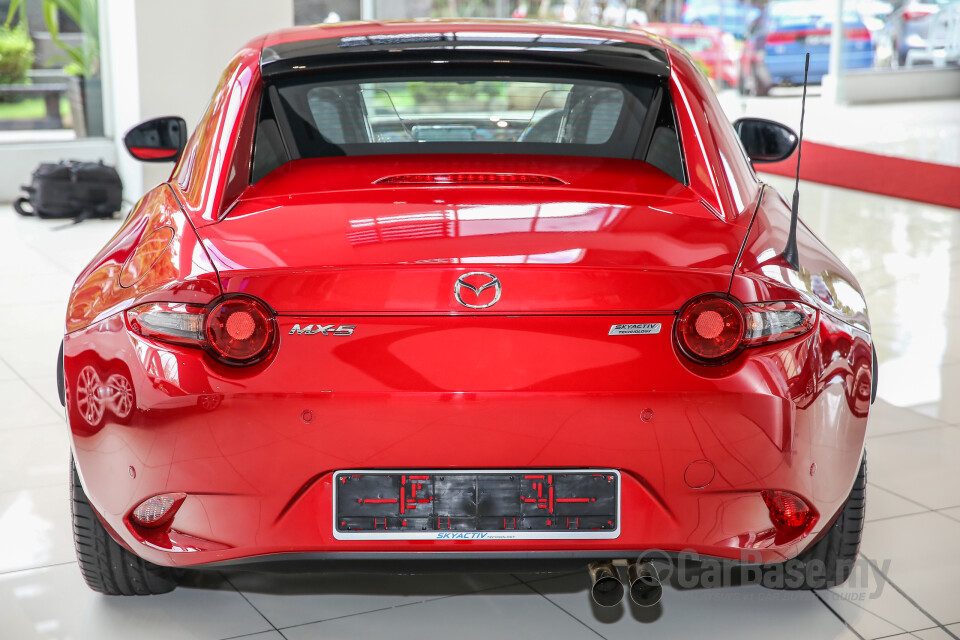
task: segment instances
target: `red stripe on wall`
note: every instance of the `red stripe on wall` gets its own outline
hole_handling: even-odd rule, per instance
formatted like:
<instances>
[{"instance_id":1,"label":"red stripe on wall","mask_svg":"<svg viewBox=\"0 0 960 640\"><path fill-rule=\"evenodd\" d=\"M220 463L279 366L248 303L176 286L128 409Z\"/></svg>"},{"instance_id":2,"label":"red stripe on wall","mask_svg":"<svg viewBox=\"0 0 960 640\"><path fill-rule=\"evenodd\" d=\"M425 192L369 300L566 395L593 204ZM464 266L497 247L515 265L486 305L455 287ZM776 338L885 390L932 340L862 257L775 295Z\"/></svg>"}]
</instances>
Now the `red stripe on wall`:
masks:
<instances>
[{"instance_id":1,"label":"red stripe on wall","mask_svg":"<svg viewBox=\"0 0 960 640\"><path fill-rule=\"evenodd\" d=\"M960 167L887 156L805 141L803 145L800 173L801 179L849 189L859 190L882 195L960 209ZM796 155L783 162L756 165L757 171L792 177L796 175Z\"/></svg>"}]
</instances>

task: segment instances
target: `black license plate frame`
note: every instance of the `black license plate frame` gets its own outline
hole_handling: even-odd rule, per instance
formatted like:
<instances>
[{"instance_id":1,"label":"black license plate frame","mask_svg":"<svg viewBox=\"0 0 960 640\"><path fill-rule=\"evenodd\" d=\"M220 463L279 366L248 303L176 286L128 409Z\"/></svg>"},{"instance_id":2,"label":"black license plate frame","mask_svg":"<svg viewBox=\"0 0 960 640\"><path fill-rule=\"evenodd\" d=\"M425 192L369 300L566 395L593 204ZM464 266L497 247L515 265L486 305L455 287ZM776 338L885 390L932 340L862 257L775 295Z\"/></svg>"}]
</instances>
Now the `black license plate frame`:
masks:
<instances>
[{"instance_id":1,"label":"black license plate frame","mask_svg":"<svg viewBox=\"0 0 960 640\"><path fill-rule=\"evenodd\" d=\"M338 540L468 540L553 539L610 539L620 536L622 475L616 469L552 469L441 469L341 470L333 473L333 535Z\"/></svg>"}]
</instances>

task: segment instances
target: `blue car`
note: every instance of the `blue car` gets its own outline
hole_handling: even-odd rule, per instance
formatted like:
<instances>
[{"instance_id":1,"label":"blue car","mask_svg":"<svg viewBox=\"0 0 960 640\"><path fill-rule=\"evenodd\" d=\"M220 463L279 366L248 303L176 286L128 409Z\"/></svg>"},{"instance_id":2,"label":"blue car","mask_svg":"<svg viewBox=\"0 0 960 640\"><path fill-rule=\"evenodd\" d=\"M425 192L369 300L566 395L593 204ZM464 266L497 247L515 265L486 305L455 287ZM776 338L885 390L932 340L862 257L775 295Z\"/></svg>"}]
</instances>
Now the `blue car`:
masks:
<instances>
[{"instance_id":1,"label":"blue car","mask_svg":"<svg viewBox=\"0 0 960 640\"><path fill-rule=\"evenodd\" d=\"M681 17L681 22L687 24L702 25L716 27L741 39L743 38L749 25L759 17L761 9L749 5L739 0L688 0L683 6Z\"/></svg>"},{"instance_id":2,"label":"blue car","mask_svg":"<svg viewBox=\"0 0 960 640\"><path fill-rule=\"evenodd\" d=\"M810 84L819 84L828 71L834 7L830 2L803 0L775 0L766 6L761 16L748 28L741 64L739 87L742 93L765 95L775 86L795 86L803 83L805 53L811 53L809 80ZM870 32L856 12L850 12L843 15L844 31L842 65L844 69L870 68L873 64L874 50Z\"/></svg>"}]
</instances>

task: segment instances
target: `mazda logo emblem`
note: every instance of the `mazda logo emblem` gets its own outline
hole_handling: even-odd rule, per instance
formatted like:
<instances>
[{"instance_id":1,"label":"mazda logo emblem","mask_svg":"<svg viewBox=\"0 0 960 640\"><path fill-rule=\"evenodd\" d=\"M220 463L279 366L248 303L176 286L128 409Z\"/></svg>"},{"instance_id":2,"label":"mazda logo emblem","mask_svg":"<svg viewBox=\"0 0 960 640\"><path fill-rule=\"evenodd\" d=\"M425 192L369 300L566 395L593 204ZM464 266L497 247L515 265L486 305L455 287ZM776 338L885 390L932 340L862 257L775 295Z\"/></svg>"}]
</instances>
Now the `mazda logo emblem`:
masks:
<instances>
[{"instance_id":1,"label":"mazda logo emblem","mask_svg":"<svg viewBox=\"0 0 960 640\"><path fill-rule=\"evenodd\" d=\"M454 294L456 299L461 305L473 309L489 308L501 298L501 284L498 278L492 274L484 272L471 272L461 275L456 281L454 287ZM490 301L481 304L481 295L489 288L493 288L493 295ZM465 301L463 295L464 288L473 293L466 296L476 304ZM467 281L471 279L473 283Z\"/></svg>"}]
</instances>

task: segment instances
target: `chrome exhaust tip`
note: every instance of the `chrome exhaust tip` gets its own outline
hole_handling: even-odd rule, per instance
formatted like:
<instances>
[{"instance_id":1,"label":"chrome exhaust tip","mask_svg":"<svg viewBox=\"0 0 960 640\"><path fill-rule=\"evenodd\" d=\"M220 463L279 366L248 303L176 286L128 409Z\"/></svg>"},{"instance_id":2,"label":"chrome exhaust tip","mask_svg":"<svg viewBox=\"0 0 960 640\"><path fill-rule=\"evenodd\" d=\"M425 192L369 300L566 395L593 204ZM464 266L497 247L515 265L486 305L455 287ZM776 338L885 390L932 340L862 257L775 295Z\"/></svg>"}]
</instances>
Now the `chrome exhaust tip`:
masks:
<instances>
[{"instance_id":1,"label":"chrome exhaust tip","mask_svg":"<svg viewBox=\"0 0 960 640\"><path fill-rule=\"evenodd\" d=\"M594 601L599 605L605 607L614 607L622 601L624 594L624 587L619 578L618 572L611 562L594 562L587 567L592 581L591 594Z\"/></svg>"},{"instance_id":2,"label":"chrome exhaust tip","mask_svg":"<svg viewBox=\"0 0 960 640\"><path fill-rule=\"evenodd\" d=\"M663 588L656 567L649 561L629 563L628 574L630 585L630 596L632 601L640 607L651 607L657 604L662 598Z\"/></svg>"}]
</instances>

